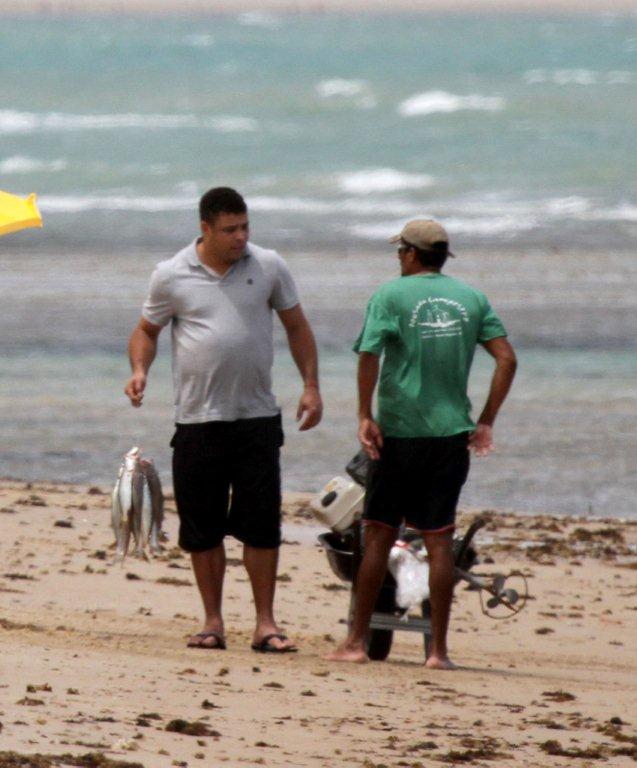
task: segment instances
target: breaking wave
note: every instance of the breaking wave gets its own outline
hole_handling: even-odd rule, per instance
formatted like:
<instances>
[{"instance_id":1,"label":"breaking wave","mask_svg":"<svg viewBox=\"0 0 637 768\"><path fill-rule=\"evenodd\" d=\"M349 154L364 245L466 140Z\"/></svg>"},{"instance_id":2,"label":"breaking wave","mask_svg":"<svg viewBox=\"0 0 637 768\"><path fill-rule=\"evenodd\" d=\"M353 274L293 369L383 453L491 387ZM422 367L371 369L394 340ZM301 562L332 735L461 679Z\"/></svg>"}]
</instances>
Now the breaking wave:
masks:
<instances>
[{"instance_id":1,"label":"breaking wave","mask_svg":"<svg viewBox=\"0 0 637 768\"><path fill-rule=\"evenodd\" d=\"M340 174L337 179L339 188L343 191L353 194L362 195L376 193L393 192L407 190L420 189L431 186L434 182L430 175L401 172L390 168L379 168Z\"/></svg>"},{"instance_id":2,"label":"breaking wave","mask_svg":"<svg viewBox=\"0 0 637 768\"><path fill-rule=\"evenodd\" d=\"M549 83L561 86L571 85L588 86L600 83L612 85L618 85L631 84L635 78L635 73L625 70L597 71L580 68L558 70L536 69L529 70L524 73L525 82L532 85Z\"/></svg>"},{"instance_id":3,"label":"breaking wave","mask_svg":"<svg viewBox=\"0 0 637 768\"><path fill-rule=\"evenodd\" d=\"M316 90L319 95L324 98L337 97L352 97L360 95L368 90L368 86L366 80L352 79L334 78L336 79L323 80L316 85Z\"/></svg>"},{"instance_id":4,"label":"breaking wave","mask_svg":"<svg viewBox=\"0 0 637 768\"><path fill-rule=\"evenodd\" d=\"M39 207L42 212L59 213L77 213L89 211L119 211L142 212L160 212L186 210L194 210L197 203L197 196L162 197L115 195L88 195L84 196L62 195L46 195L39 198Z\"/></svg>"},{"instance_id":5,"label":"breaking wave","mask_svg":"<svg viewBox=\"0 0 637 768\"><path fill-rule=\"evenodd\" d=\"M27 133L42 131L66 131L132 129L163 130L208 128L221 132L241 132L258 130L259 125L257 121L248 117L226 115L203 117L192 114L143 114L133 113L90 115L59 113L34 113L11 110L0 110L0 134Z\"/></svg>"},{"instance_id":6,"label":"breaking wave","mask_svg":"<svg viewBox=\"0 0 637 768\"><path fill-rule=\"evenodd\" d=\"M279 29L282 25L282 19L276 15L260 11L248 11L238 15L237 22L243 26L254 27L259 27L269 29Z\"/></svg>"},{"instance_id":7,"label":"breaking wave","mask_svg":"<svg viewBox=\"0 0 637 768\"><path fill-rule=\"evenodd\" d=\"M435 211L420 211L417 216L439 218L451 234L482 238L511 238L528 231L554 226L561 222L617 222L631 224L637 222L637 205L627 202L610 207L598 207L593 200L574 196L536 201L469 203L464 202L449 203ZM389 219L369 224L358 222L349 226L348 230L353 236L371 240L384 240L399 231L409 214L406 210L402 218ZM386 214L394 215L394 211L386 210Z\"/></svg>"},{"instance_id":8,"label":"breaking wave","mask_svg":"<svg viewBox=\"0 0 637 768\"><path fill-rule=\"evenodd\" d=\"M443 91L428 91L411 97L401 102L398 108L398 113L405 117L409 117L439 113L451 113L462 110L497 111L504 109L505 101L502 97L491 97L474 94L463 96L453 94Z\"/></svg>"},{"instance_id":9,"label":"breaking wave","mask_svg":"<svg viewBox=\"0 0 637 768\"><path fill-rule=\"evenodd\" d=\"M525 232L553 227L570 222L610 222L632 225L637 221L637 205L626 200L613 206L600 206L593 200L580 197L552 198L536 201L506 201L494 199L490 201L474 201L458 200L437 203L434 210L425 208L421 201L377 194L364 197L350 190L351 197L322 197L283 195L256 195L246 197L250 211L262 213L283 213L319 219L324 216L330 216L334 228L344 227L353 236L371 240L385 239L396 233L408 218L439 218L452 235L508 239ZM181 185L176 194L161 196L131 194L43 195L38 199L42 212L52 214L70 214L94 211L144 212L148 213L194 211L198 201L199 188L194 183Z\"/></svg>"},{"instance_id":10,"label":"breaking wave","mask_svg":"<svg viewBox=\"0 0 637 768\"><path fill-rule=\"evenodd\" d=\"M478 237L513 236L521 232L533 229L537 224L536 220L511 216L476 218L452 217L443 217L444 224L452 237L456 235L470 235ZM347 228L350 234L358 238L370 240L387 240L401 230L405 222L405 218L376 223L368 225L364 224L356 224ZM422 214L427 217L432 214Z\"/></svg>"},{"instance_id":11,"label":"breaking wave","mask_svg":"<svg viewBox=\"0 0 637 768\"><path fill-rule=\"evenodd\" d=\"M12 156L0 162L0 173L11 175L35 173L48 173L62 171L67 167L67 162L63 159L58 159L47 161L35 159L23 156Z\"/></svg>"},{"instance_id":12,"label":"breaking wave","mask_svg":"<svg viewBox=\"0 0 637 768\"><path fill-rule=\"evenodd\" d=\"M363 109L369 109L377 106L377 101L368 82L362 79L356 79L334 78L319 82L315 87L316 92L321 98L326 100L339 99L351 99L356 106Z\"/></svg>"}]
</instances>

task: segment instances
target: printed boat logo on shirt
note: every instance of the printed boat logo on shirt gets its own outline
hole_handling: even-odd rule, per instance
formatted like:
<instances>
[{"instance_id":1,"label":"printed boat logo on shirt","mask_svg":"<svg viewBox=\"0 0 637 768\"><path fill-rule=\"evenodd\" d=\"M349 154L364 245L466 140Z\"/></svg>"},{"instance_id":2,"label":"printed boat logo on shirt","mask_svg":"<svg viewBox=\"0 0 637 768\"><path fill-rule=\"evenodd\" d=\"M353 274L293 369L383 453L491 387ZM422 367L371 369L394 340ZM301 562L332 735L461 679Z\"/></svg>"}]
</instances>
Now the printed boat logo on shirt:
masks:
<instances>
[{"instance_id":1,"label":"printed boat logo on shirt","mask_svg":"<svg viewBox=\"0 0 637 768\"><path fill-rule=\"evenodd\" d=\"M409 328L420 328L422 338L458 336L462 334L462 322L469 323L469 317L466 308L458 302L450 299L439 297L429 297L418 302L412 312Z\"/></svg>"}]
</instances>

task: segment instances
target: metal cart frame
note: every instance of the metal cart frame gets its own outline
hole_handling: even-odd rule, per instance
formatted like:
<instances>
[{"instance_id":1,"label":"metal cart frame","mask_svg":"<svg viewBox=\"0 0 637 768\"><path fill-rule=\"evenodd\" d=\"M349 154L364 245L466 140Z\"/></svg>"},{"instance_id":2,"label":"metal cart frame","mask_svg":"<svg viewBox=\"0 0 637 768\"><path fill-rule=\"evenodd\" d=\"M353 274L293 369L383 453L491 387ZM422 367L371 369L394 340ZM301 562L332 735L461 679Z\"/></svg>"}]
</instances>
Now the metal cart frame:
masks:
<instances>
[{"instance_id":1,"label":"metal cart frame","mask_svg":"<svg viewBox=\"0 0 637 768\"><path fill-rule=\"evenodd\" d=\"M405 631L421 633L423 637L424 653L427 658L431 640L430 604L428 599L423 601L421 605L422 617L406 615L406 611L396 605L396 583L392 575L387 571L376 602L366 640L366 651L371 660L385 660L390 653L394 631ZM342 581L351 582L350 601L347 623L350 627L355 607L355 592L356 578L362 557L362 542L361 525L358 521L347 531L342 534L332 533L319 534L319 542L325 549L333 571ZM483 518L477 518L462 537L457 537L454 541L455 583L463 579L468 580L468 571L477 559L475 552L471 546L471 542L476 532L487 523Z\"/></svg>"}]
</instances>

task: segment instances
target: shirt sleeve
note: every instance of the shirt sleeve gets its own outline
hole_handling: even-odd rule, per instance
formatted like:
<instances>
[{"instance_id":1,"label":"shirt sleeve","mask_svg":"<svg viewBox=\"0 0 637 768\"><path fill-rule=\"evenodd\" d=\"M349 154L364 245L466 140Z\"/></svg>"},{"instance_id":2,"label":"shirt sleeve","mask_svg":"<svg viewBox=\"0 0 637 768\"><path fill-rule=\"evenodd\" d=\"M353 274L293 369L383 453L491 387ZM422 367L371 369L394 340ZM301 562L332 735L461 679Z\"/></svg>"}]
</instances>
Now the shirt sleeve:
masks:
<instances>
[{"instance_id":1,"label":"shirt sleeve","mask_svg":"<svg viewBox=\"0 0 637 768\"><path fill-rule=\"evenodd\" d=\"M483 314L478 339L481 344L492 339L507 336L506 330L502 322L485 297L484 302Z\"/></svg>"},{"instance_id":2,"label":"shirt sleeve","mask_svg":"<svg viewBox=\"0 0 637 768\"><path fill-rule=\"evenodd\" d=\"M375 295L368 303L363 327L353 347L354 352L369 352L377 355L381 354L388 340L398 334L398 324L396 319L379 296Z\"/></svg>"},{"instance_id":3,"label":"shirt sleeve","mask_svg":"<svg viewBox=\"0 0 637 768\"><path fill-rule=\"evenodd\" d=\"M174 312L169 286L168 276L158 266L152 274L150 282L149 293L143 306L142 313L143 318L155 325L163 327L172 319Z\"/></svg>"},{"instance_id":4,"label":"shirt sleeve","mask_svg":"<svg viewBox=\"0 0 637 768\"><path fill-rule=\"evenodd\" d=\"M276 266L272 291L270 297L270 304L274 310L279 311L290 309L299 304L299 299L295 283L290 271L285 261L277 253Z\"/></svg>"}]
</instances>

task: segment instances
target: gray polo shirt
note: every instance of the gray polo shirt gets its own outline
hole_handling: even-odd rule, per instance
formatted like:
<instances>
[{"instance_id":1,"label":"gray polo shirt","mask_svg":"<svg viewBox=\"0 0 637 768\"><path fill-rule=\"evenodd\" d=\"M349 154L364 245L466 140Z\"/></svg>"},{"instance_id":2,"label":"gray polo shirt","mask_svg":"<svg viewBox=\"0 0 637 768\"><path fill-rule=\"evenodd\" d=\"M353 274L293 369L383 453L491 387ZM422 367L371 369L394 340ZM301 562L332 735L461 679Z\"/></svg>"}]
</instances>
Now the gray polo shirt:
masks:
<instances>
[{"instance_id":1,"label":"gray polo shirt","mask_svg":"<svg viewBox=\"0 0 637 768\"><path fill-rule=\"evenodd\" d=\"M172 357L175 409L175 422L180 423L198 423L210 421L226 421L276 415L279 410L271 390L271 371L273 360L273 312L292 308L299 303L294 281L284 260L273 250L267 250L249 243L245 255L221 277L199 260L195 240L172 258L159 263L152 274L149 294L142 311L143 317L154 325L164 326L171 320Z\"/></svg>"}]
</instances>

